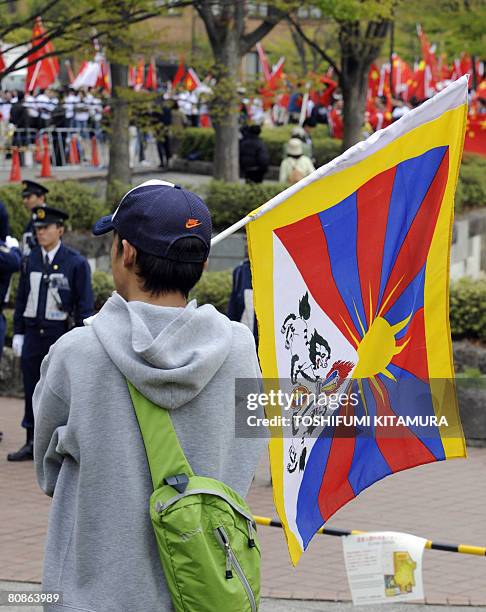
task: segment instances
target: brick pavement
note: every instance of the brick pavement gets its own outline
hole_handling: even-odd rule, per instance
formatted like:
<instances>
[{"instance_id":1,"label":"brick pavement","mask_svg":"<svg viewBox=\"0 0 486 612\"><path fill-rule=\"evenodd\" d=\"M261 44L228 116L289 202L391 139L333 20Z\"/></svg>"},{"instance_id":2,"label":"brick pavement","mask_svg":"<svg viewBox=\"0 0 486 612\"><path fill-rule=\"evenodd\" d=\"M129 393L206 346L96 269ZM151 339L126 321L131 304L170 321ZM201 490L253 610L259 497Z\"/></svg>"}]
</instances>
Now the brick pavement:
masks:
<instances>
[{"instance_id":1,"label":"brick pavement","mask_svg":"<svg viewBox=\"0 0 486 612\"><path fill-rule=\"evenodd\" d=\"M469 459L431 464L401 473L377 483L338 512L329 522L329 526L347 529L404 531L442 542L486 545L486 523L483 518L486 502L486 449L469 449ZM31 464L9 464L5 458L7 453L18 448L24 438L18 426L22 409L21 400L0 398L0 427L4 432L4 440L0 445L0 580L39 581L41 576L43 546L50 500L41 493L35 482ZM263 549L262 595L266 597L324 600L350 600L350 594L347 586L340 540L336 537L316 536L297 568L291 568L282 530L262 526L259 531ZM424 554L424 574L426 602L431 604L486 605L486 558L427 550ZM267 467L262 465L249 496L250 506L255 514L275 516L270 488L266 481Z\"/></svg>"}]
</instances>

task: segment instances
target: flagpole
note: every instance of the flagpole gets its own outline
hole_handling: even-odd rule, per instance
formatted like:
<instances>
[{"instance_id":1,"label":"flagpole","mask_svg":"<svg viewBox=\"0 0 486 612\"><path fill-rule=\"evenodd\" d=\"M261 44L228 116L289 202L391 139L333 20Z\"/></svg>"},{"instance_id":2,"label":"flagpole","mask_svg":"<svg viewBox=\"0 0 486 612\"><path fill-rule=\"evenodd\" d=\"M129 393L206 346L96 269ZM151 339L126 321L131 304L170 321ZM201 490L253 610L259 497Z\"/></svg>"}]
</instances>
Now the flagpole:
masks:
<instances>
[{"instance_id":1,"label":"flagpole","mask_svg":"<svg viewBox=\"0 0 486 612\"><path fill-rule=\"evenodd\" d=\"M33 75L30 82L29 83L28 93L32 91L33 91L33 84L35 84L40 68L40 66L41 60L38 60L35 66L34 70Z\"/></svg>"},{"instance_id":2,"label":"flagpole","mask_svg":"<svg viewBox=\"0 0 486 612\"><path fill-rule=\"evenodd\" d=\"M213 247L217 244L243 227L252 220L252 215L248 215L240 220L212 238L211 243L211 247Z\"/></svg>"}]
</instances>

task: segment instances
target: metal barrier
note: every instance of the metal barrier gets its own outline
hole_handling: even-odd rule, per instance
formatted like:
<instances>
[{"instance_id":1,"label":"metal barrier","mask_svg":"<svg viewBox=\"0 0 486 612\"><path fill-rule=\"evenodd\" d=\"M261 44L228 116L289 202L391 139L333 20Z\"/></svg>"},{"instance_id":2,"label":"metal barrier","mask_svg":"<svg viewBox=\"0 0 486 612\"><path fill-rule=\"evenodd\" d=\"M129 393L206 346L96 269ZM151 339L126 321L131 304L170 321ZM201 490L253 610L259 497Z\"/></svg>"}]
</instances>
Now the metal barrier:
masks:
<instances>
[{"instance_id":1,"label":"metal barrier","mask_svg":"<svg viewBox=\"0 0 486 612\"><path fill-rule=\"evenodd\" d=\"M436 550L481 556L486 556L486 547L458 544L448 544L436 542L429 540L425 543L425 548ZM341 537L343 536L364 534L368 532L353 530L343 530L327 527L323 527L316 532L324 535L337 536ZM253 518L258 525L269 526L281 528L283 527L281 521L267 517L255 516Z\"/></svg>"},{"instance_id":2,"label":"metal barrier","mask_svg":"<svg viewBox=\"0 0 486 612\"><path fill-rule=\"evenodd\" d=\"M43 146L43 137L47 136L52 167L59 169L93 165L92 154L92 136L96 137L99 166L106 167L109 161L108 138L100 129L88 126L84 127L60 128L49 127L38 130L31 128L16 128L11 125L6 129L3 125L0 136L0 169L9 169L11 165L11 153L14 147L18 150L22 157L22 166L31 167L42 162ZM130 136L129 153L131 167L141 165L158 166L160 162L155 137L151 134L141 134L136 128L130 127Z\"/></svg>"}]
</instances>

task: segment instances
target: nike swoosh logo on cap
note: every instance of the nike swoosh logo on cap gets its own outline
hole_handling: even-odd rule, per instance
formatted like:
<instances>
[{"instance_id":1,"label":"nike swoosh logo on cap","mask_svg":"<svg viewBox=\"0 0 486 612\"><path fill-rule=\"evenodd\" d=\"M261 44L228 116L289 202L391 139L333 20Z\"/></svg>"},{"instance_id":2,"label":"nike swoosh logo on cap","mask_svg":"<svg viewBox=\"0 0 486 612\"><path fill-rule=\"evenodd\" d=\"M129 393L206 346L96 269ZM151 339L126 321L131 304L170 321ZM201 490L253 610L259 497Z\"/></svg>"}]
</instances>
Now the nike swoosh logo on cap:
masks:
<instances>
[{"instance_id":1,"label":"nike swoosh logo on cap","mask_svg":"<svg viewBox=\"0 0 486 612\"><path fill-rule=\"evenodd\" d=\"M190 218L190 219L187 220L185 226L188 229L190 229L198 226L202 224L201 223L199 220Z\"/></svg>"}]
</instances>

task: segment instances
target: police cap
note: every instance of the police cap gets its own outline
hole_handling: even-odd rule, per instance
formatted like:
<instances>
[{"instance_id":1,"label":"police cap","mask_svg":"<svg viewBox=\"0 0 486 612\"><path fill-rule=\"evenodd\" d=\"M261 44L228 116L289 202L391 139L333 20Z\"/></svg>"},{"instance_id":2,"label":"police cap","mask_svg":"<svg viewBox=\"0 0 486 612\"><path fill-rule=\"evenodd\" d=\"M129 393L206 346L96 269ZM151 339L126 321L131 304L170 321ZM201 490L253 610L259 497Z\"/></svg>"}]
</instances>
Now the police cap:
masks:
<instances>
[{"instance_id":1,"label":"police cap","mask_svg":"<svg viewBox=\"0 0 486 612\"><path fill-rule=\"evenodd\" d=\"M24 180L22 183L22 197L27 197L32 194L39 196L45 195L50 191L46 187L34 181Z\"/></svg>"},{"instance_id":2,"label":"police cap","mask_svg":"<svg viewBox=\"0 0 486 612\"><path fill-rule=\"evenodd\" d=\"M52 207L44 206L37 206L32 209L32 219L36 227L45 226L51 224L63 224L65 220L69 219L69 215L63 211Z\"/></svg>"}]
</instances>

